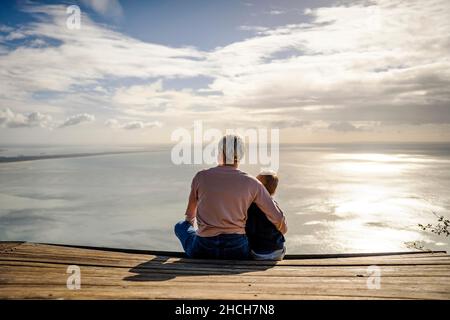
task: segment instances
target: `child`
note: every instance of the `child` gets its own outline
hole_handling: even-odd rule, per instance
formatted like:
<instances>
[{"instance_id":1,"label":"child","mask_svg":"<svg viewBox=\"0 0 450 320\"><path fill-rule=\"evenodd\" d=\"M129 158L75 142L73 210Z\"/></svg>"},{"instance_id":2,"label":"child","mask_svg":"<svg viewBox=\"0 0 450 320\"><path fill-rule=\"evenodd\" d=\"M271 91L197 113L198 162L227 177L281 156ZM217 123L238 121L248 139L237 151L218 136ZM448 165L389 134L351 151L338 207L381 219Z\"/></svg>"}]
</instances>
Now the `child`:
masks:
<instances>
[{"instance_id":1,"label":"child","mask_svg":"<svg viewBox=\"0 0 450 320\"><path fill-rule=\"evenodd\" d=\"M252 257L256 260L282 260L286 251L284 237L268 219L264 213L258 207L255 203L252 203L248 211L248 217L246 225L246 232L251 250ZM278 178L275 172L266 172L258 175L257 178L265 187L271 196L274 194L278 184ZM275 201L275 205L279 206Z\"/></svg>"}]
</instances>

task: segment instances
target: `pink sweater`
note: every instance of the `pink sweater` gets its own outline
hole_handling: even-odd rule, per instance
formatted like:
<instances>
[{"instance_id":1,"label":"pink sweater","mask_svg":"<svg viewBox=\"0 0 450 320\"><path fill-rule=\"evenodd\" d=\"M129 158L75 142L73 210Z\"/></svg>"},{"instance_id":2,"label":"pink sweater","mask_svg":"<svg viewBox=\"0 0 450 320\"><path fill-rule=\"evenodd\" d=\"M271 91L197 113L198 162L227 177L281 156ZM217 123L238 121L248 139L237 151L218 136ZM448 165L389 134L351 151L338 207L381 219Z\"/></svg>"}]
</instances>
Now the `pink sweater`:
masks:
<instances>
[{"instance_id":1,"label":"pink sweater","mask_svg":"<svg viewBox=\"0 0 450 320\"><path fill-rule=\"evenodd\" d=\"M270 221L285 235L287 229L286 220L283 214L274 203L270 195L263 185L255 178L231 166L218 166L212 168L199 171L193 179L189 198L189 202L186 214L186 219L193 222L196 217L198 226L197 235L204 237L209 237L221 234L229 234L234 233L241 234L245 234L245 226L247 218L247 210L253 201L267 216Z\"/></svg>"}]
</instances>

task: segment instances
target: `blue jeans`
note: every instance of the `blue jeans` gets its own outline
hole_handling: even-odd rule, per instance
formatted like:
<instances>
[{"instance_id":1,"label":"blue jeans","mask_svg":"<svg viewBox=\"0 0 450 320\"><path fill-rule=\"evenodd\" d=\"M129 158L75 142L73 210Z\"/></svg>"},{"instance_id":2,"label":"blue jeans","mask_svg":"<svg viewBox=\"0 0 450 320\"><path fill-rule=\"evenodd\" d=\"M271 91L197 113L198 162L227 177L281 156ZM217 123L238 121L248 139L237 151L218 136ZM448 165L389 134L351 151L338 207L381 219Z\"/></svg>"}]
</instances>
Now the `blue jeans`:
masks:
<instances>
[{"instance_id":1,"label":"blue jeans","mask_svg":"<svg viewBox=\"0 0 450 320\"><path fill-rule=\"evenodd\" d=\"M248 240L246 234L222 234L211 237L201 237L197 235L193 226L188 221L181 221L175 225L174 230L176 235L180 241L187 256L191 258L220 259L228 259L233 260L250 258L249 253L250 252Z\"/></svg>"}]
</instances>

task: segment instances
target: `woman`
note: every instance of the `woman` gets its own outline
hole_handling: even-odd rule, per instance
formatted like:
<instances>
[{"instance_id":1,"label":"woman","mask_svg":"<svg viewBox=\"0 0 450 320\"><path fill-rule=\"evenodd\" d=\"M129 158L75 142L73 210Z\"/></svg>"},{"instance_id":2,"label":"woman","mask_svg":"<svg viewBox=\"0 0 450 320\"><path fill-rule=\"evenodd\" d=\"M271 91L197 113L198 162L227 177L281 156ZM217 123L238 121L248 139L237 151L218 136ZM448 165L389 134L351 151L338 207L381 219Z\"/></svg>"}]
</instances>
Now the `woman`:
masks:
<instances>
[{"instance_id":1,"label":"woman","mask_svg":"<svg viewBox=\"0 0 450 320\"><path fill-rule=\"evenodd\" d=\"M249 244L245 232L245 228L247 217L247 210L253 202L264 212L270 222L284 235L287 230L286 219L282 213L275 204L267 190L257 179L238 169L239 163L244 154L244 143L241 137L234 135L226 135L219 142L219 166L199 171L192 180L190 195L184 221L175 224L175 234L179 239L187 256L194 258L239 259L249 259ZM195 230L193 226L195 219L199 228Z\"/></svg>"}]
</instances>

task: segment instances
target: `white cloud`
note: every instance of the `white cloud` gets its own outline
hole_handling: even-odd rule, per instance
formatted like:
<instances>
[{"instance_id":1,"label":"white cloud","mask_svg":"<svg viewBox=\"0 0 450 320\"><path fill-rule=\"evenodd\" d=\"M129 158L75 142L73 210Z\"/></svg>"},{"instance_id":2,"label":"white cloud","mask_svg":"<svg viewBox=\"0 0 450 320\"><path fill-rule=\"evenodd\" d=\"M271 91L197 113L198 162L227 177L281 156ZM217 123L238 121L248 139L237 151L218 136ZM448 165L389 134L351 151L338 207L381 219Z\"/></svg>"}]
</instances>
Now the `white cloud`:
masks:
<instances>
[{"instance_id":1,"label":"white cloud","mask_svg":"<svg viewBox=\"0 0 450 320\"><path fill-rule=\"evenodd\" d=\"M160 127L163 125L158 121L147 122L139 121L132 121L120 123L117 119L108 119L105 123L106 126L115 129L122 129L129 130L138 129L151 128Z\"/></svg>"},{"instance_id":2,"label":"white cloud","mask_svg":"<svg viewBox=\"0 0 450 320\"><path fill-rule=\"evenodd\" d=\"M292 128L305 127L310 125L312 123L309 121L307 121L295 119L284 119L286 120L272 121L270 122L270 126L273 127L281 129L286 128Z\"/></svg>"},{"instance_id":3,"label":"white cloud","mask_svg":"<svg viewBox=\"0 0 450 320\"><path fill-rule=\"evenodd\" d=\"M25 114L19 113L15 113L8 108L0 111L0 126L11 128L34 127L49 127L51 124L51 120L52 120L51 116L42 114L38 112L33 112Z\"/></svg>"},{"instance_id":4,"label":"white cloud","mask_svg":"<svg viewBox=\"0 0 450 320\"><path fill-rule=\"evenodd\" d=\"M126 114L133 115L147 115L151 116L155 110L159 110L158 112L170 113L185 112L189 108L207 107L217 103L218 97L211 94L206 96L197 94L196 92L190 89L176 90L164 89L162 79L151 83L118 88L111 97L111 101Z\"/></svg>"},{"instance_id":5,"label":"white cloud","mask_svg":"<svg viewBox=\"0 0 450 320\"><path fill-rule=\"evenodd\" d=\"M359 131L360 129L349 122L337 122L329 124L328 129L336 131L344 132Z\"/></svg>"},{"instance_id":6,"label":"white cloud","mask_svg":"<svg viewBox=\"0 0 450 320\"><path fill-rule=\"evenodd\" d=\"M5 33L6 33L10 32L14 30L15 29L6 25L0 24L0 32Z\"/></svg>"},{"instance_id":7,"label":"white cloud","mask_svg":"<svg viewBox=\"0 0 450 320\"><path fill-rule=\"evenodd\" d=\"M123 125L123 128L128 130L137 129L150 128L159 127L162 125L158 122L148 122L136 121L132 121L134 122L129 122Z\"/></svg>"},{"instance_id":8,"label":"white cloud","mask_svg":"<svg viewBox=\"0 0 450 320\"><path fill-rule=\"evenodd\" d=\"M277 10L273 9L272 11L271 9L268 13L268 14L273 15L278 15L285 14L286 12L281 10Z\"/></svg>"},{"instance_id":9,"label":"white cloud","mask_svg":"<svg viewBox=\"0 0 450 320\"><path fill-rule=\"evenodd\" d=\"M106 16L118 17L123 15L123 9L119 1L117 0L82 0L82 2L86 5L90 7L95 11L100 14Z\"/></svg>"},{"instance_id":10,"label":"white cloud","mask_svg":"<svg viewBox=\"0 0 450 320\"><path fill-rule=\"evenodd\" d=\"M4 39L4 40L9 41L15 40L22 39L26 37L26 34L23 33L19 31L11 31Z\"/></svg>"},{"instance_id":11,"label":"white cloud","mask_svg":"<svg viewBox=\"0 0 450 320\"><path fill-rule=\"evenodd\" d=\"M120 126L119 121L116 119L110 119L106 120L104 124L105 124L105 126L112 128L119 128Z\"/></svg>"},{"instance_id":12,"label":"white cloud","mask_svg":"<svg viewBox=\"0 0 450 320\"><path fill-rule=\"evenodd\" d=\"M245 31L251 31L260 32L267 31L268 29L267 27L259 26L245 25L243 25L238 27L238 30Z\"/></svg>"},{"instance_id":13,"label":"white cloud","mask_svg":"<svg viewBox=\"0 0 450 320\"><path fill-rule=\"evenodd\" d=\"M95 116L90 114L84 113L83 114L79 114L72 116L68 118L59 126L60 128L78 125L79 124L87 122L91 122L95 121Z\"/></svg>"}]
</instances>

